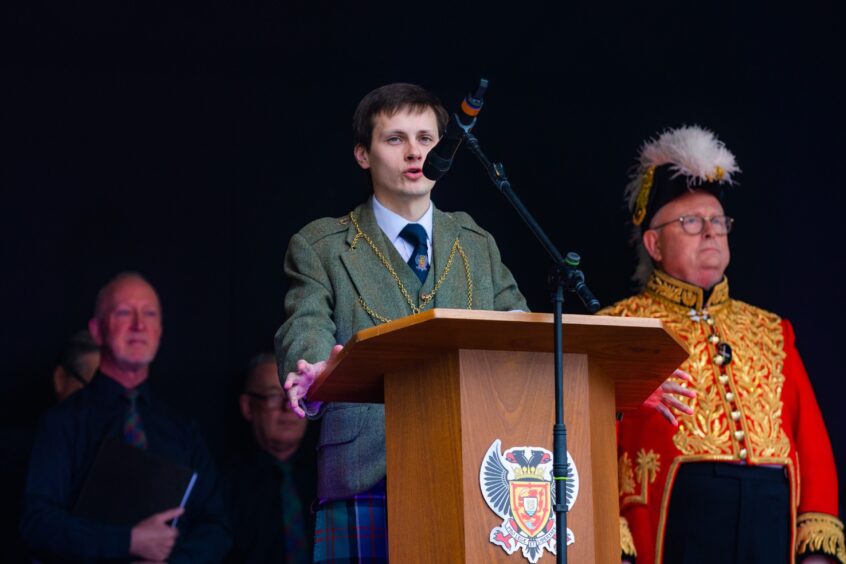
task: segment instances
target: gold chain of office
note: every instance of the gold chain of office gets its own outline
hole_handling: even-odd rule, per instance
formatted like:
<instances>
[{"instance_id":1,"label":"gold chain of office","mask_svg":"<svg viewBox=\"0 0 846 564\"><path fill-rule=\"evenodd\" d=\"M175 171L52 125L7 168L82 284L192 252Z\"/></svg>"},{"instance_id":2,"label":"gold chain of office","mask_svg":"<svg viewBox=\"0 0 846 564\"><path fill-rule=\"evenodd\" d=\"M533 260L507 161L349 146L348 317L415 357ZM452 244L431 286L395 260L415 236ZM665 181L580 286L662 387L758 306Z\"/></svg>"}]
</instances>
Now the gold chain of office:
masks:
<instances>
[{"instance_id":1,"label":"gold chain of office","mask_svg":"<svg viewBox=\"0 0 846 564\"><path fill-rule=\"evenodd\" d=\"M364 239L395 281L401 293L410 307L413 314L420 313L428 303L432 301L450 271L456 251L463 260L467 285L467 309L472 309L473 299L473 285L468 258L460 244L458 238L454 241L444 269L440 277L436 282L431 292L421 295L421 302L419 306L415 304L413 299L389 261L372 240L361 228L356 219L353 212L349 213L349 218L356 230L356 234L350 246L354 249L359 239ZM373 318L383 323L391 320L379 314L369 306L360 294L359 301L366 312Z\"/></svg>"}]
</instances>

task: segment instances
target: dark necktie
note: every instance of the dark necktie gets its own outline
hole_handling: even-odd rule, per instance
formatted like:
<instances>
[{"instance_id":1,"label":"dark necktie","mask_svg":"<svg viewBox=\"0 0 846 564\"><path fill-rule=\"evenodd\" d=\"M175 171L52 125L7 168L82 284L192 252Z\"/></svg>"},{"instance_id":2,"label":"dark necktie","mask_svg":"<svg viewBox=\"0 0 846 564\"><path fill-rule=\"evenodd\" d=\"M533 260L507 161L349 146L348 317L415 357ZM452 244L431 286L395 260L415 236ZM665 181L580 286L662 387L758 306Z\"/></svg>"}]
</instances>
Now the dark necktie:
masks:
<instances>
[{"instance_id":1,"label":"dark necktie","mask_svg":"<svg viewBox=\"0 0 846 564\"><path fill-rule=\"evenodd\" d=\"M287 564L304 564L311 561L311 555L307 552L306 527L302 505L297 490L293 475L293 468L291 462L277 461L277 467L281 470L282 478L280 493L282 503L283 523L285 537L286 557Z\"/></svg>"},{"instance_id":2,"label":"dark necktie","mask_svg":"<svg viewBox=\"0 0 846 564\"><path fill-rule=\"evenodd\" d=\"M421 282L425 282L428 272L429 267L428 260L428 254L427 237L425 229L419 224L413 223L409 223L400 231L400 236L414 247L412 254L408 261L408 263L417 275Z\"/></svg>"},{"instance_id":3,"label":"dark necktie","mask_svg":"<svg viewBox=\"0 0 846 564\"><path fill-rule=\"evenodd\" d=\"M123 426L123 433L124 441L129 444L139 448L147 449L147 439L137 407L137 401L139 394L137 389L125 390L124 396L129 403L126 413Z\"/></svg>"}]
</instances>

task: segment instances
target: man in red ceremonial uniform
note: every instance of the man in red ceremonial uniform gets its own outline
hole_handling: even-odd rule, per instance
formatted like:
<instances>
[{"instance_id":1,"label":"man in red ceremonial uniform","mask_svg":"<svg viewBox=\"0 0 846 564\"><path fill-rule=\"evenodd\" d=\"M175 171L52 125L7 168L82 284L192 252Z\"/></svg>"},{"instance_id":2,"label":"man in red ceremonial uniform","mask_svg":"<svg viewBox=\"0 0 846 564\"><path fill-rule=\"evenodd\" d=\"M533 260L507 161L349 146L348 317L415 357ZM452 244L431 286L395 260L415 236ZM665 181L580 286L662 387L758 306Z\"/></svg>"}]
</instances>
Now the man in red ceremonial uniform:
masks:
<instances>
[{"instance_id":1,"label":"man in red ceremonial uniform","mask_svg":"<svg viewBox=\"0 0 846 564\"><path fill-rule=\"evenodd\" d=\"M655 410L644 407L625 416L619 427L619 484L623 559L647 563L746 563L761 562L846 563L842 522L837 517L837 481L830 441L808 377L796 349L791 324L774 314L731 298L724 272L729 262L728 234L734 221L722 211L722 191L739 171L734 157L712 133L694 126L667 131L642 147L639 165L626 191L641 260L636 277L645 287L642 293L611 306L599 314L658 318L688 346L691 357L680 367L692 376L679 384L696 391L695 397L685 400L694 410L692 415L680 413L677 426L669 426Z\"/></svg>"}]
</instances>

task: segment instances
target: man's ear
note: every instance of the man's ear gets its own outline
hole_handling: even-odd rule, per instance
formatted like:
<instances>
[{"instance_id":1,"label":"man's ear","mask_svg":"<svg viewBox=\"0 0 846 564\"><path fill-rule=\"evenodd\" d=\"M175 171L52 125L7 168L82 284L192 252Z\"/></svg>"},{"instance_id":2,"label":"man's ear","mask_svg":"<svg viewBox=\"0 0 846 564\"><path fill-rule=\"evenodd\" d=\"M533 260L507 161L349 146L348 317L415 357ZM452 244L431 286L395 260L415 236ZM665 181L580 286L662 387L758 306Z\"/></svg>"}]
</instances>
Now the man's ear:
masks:
<instances>
[{"instance_id":1,"label":"man's ear","mask_svg":"<svg viewBox=\"0 0 846 564\"><path fill-rule=\"evenodd\" d=\"M247 395L242 393L239 398L239 404L241 413L244 418L247 422L253 422L253 416L250 405L250 397Z\"/></svg>"},{"instance_id":2,"label":"man's ear","mask_svg":"<svg viewBox=\"0 0 846 564\"><path fill-rule=\"evenodd\" d=\"M99 320L95 318L91 318L88 322L88 328L91 335L94 341L97 345L101 347L103 346L103 342Z\"/></svg>"},{"instance_id":3,"label":"man's ear","mask_svg":"<svg viewBox=\"0 0 846 564\"><path fill-rule=\"evenodd\" d=\"M354 154L356 161L362 169L369 169L370 167L368 151L363 145L359 144L354 147Z\"/></svg>"},{"instance_id":4,"label":"man's ear","mask_svg":"<svg viewBox=\"0 0 846 564\"><path fill-rule=\"evenodd\" d=\"M649 255L655 263L661 262L662 257L659 242L659 236L657 231L649 229L645 231L642 237L642 240L644 247Z\"/></svg>"},{"instance_id":5,"label":"man's ear","mask_svg":"<svg viewBox=\"0 0 846 564\"><path fill-rule=\"evenodd\" d=\"M63 398L65 390L67 379L67 375L63 367L60 365L54 369L53 375L53 379L54 391L57 397Z\"/></svg>"}]
</instances>

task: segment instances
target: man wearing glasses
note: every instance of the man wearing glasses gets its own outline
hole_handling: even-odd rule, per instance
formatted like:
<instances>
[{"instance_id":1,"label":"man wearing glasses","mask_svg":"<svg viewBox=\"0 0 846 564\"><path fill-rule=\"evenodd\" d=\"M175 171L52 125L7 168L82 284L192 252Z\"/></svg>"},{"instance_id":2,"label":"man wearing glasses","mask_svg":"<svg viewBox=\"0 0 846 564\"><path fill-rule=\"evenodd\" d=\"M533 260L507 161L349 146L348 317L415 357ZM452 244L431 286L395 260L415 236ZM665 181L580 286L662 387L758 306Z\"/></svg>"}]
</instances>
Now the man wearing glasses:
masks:
<instances>
[{"instance_id":1,"label":"man wearing glasses","mask_svg":"<svg viewBox=\"0 0 846 564\"><path fill-rule=\"evenodd\" d=\"M243 390L239 399L240 412L251 428L253 445L228 466L227 496L234 540L234 548L227 561L247 564L269 562L295 564L311 563L314 532L314 517L311 511L311 505L316 496L316 462L314 433L306 433L310 423L293 412L279 381L275 354L263 353L251 359Z\"/></svg>"},{"instance_id":2,"label":"man wearing glasses","mask_svg":"<svg viewBox=\"0 0 846 564\"><path fill-rule=\"evenodd\" d=\"M809 380L796 349L791 324L776 315L731 298L724 273L730 258L728 237L734 221L722 210L722 193L739 170L733 155L712 133L696 126L669 130L642 146L638 167L626 191L640 262L634 278L644 286L643 292L599 312L607 315L655 317L687 344L691 355L681 368L692 376L679 384L697 392L688 402L694 414L679 413L677 427L667 426L654 410L644 408L626 415L620 425L618 459L623 559L651 563L830 562L846 562L842 522L837 517L837 480L829 438Z\"/></svg>"}]
</instances>

